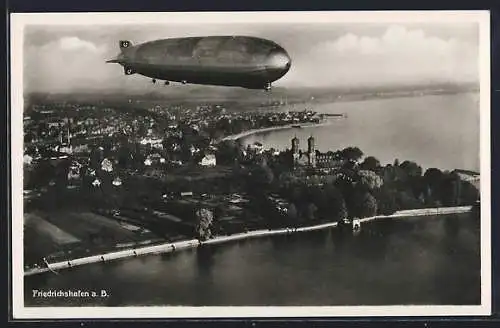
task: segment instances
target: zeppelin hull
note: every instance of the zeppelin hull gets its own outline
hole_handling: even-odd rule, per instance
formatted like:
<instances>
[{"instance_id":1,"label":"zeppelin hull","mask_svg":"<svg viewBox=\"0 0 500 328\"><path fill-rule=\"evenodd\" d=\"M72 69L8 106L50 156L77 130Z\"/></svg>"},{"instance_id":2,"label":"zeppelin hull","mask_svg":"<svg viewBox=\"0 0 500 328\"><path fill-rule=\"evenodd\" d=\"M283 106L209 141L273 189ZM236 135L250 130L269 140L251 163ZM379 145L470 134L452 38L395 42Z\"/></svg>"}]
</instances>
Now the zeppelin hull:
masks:
<instances>
[{"instance_id":1,"label":"zeppelin hull","mask_svg":"<svg viewBox=\"0 0 500 328\"><path fill-rule=\"evenodd\" d=\"M128 41L121 41L127 43L127 47L122 47L122 53L113 62L121 64L125 70L126 74L136 73L156 79L189 83L247 87L248 88L260 88L280 78L287 73L291 65L291 60L284 49L272 41L251 37L223 36L214 36L158 40L130 47Z\"/></svg>"}]
</instances>

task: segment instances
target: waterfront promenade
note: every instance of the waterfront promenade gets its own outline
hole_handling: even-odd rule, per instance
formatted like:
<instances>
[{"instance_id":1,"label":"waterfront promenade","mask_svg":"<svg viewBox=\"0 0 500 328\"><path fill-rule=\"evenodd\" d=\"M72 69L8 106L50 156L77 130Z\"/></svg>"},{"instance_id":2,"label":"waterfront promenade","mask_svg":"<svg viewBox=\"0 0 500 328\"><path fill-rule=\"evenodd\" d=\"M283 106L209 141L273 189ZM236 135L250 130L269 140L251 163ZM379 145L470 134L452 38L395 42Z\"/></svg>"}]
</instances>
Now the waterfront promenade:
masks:
<instances>
[{"instance_id":1,"label":"waterfront promenade","mask_svg":"<svg viewBox=\"0 0 500 328\"><path fill-rule=\"evenodd\" d=\"M192 249L203 245L220 244L232 241L268 236L288 234L333 228L337 226L338 222L330 222L311 226L296 228L286 228L270 230L258 230L235 234L227 236L221 236L205 241L194 239L156 245L147 246L112 252L86 257L71 259L64 261L52 263L47 263L47 267L31 269L24 272L24 276L28 276L48 272L52 272L86 264L96 263L145 255L169 253L186 249ZM429 216L464 213L468 212L472 210L472 206L462 206L460 207L452 207L430 208L399 211L391 215L382 215L364 218L358 221L361 223L388 218L406 218L420 216Z\"/></svg>"},{"instance_id":2,"label":"waterfront promenade","mask_svg":"<svg viewBox=\"0 0 500 328\"><path fill-rule=\"evenodd\" d=\"M333 118L330 118L318 123L312 123L312 122L296 124L290 124L279 126L270 127L257 129L253 129L241 132L241 133L230 135L223 138L222 141L231 140L236 140L256 134L261 133L274 131L288 129L296 128L300 127L301 128L314 127L330 125Z\"/></svg>"}]
</instances>

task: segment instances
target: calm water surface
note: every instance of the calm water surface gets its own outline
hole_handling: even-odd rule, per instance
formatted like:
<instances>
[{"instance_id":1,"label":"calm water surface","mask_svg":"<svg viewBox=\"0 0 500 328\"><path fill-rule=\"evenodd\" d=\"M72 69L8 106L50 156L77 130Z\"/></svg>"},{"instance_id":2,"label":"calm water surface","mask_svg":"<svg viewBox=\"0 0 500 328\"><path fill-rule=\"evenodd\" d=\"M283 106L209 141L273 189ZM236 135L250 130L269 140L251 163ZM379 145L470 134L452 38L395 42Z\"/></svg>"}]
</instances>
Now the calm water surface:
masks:
<instances>
[{"instance_id":1,"label":"calm water surface","mask_svg":"<svg viewBox=\"0 0 500 328\"><path fill-rule=\"evenodd\" d=\"M244 139L244 143L260 142L266 146L282 150L290 147L291 139L296 135L300 140L303 151L307 148L307 139L312 133L316 140L317 148L322 151L335 150L350 146L357 146L367 155L374 155L384 164L393 162L395 158L415 161L425 168L434 167L445 169L467 169L479 171L479 97L477 93L461 93L463 94L412 97L318 104L290 107L289 110L302 110L306 107L321 113L347 113L348 119L335 119L331 125L297 129L280 130L253 135Z\"/></svg>"},{"instance_id":2,"label":"calm water surface","mask_svg":"<svg viewBox=\"0 0 500 328\"><path fill-rule=\"evenodd\" d=\"M471 213L457 216L425 217L367 223L358 235L340 233L336 230L303 233L290 236L269 237L218 245L204 249L183 251L175 254L148 256L102 264L95 264L63 271L59 275L51 274L30 277L25 280L25 301L27 306L43 306L47 305L74 306L98 305L117 306L144 305L379 305L406 304L440 304L447 305L480 304L480 252L479 218ZM33 289L98 290L105 289L110 296L103 299L35 299L31 297Z\"/></svg>"}]
</instances>

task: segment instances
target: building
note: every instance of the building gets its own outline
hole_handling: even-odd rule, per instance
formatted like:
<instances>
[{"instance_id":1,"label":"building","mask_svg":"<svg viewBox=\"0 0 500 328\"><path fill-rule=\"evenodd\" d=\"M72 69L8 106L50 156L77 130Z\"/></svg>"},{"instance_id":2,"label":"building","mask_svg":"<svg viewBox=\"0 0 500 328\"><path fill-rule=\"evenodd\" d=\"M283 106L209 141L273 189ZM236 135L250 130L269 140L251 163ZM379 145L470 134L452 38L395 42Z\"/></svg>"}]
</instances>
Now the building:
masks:
<instances>
[{"instance_id":1,"label":"building","mask_svg":"<svg viewBox=\"0 0 500 328\"><path fill-rule=\"evenodd\" d=\"M60 145L57 148L58 151L64 153L71 154L73 153L73 149L71 141L72 136L68 126L67 129L66 134L66 138L64 138L62 131L59 135L59 141Z\"/></svg>"},{"instance_id":2,"label":"building","mask_svg":"<svg viewBox=\"0 0 500 328\"><path fill-rule=\"evenodd\" d=\"M205 166L216 166L216 159L215 155L211 154L208 154L204 156L199 163L200 165Z\"/></svg>"},{"instance_id":3,"label":"building","mask_svg":"<svg viewBox=\"0 0 500 328\"><path fill-rule=\"evenodd\" d=\"M80 178L80 170L82 166L81 164L75 161L73 162L72 162L69 168L67 176L68 180L76 180Z\"/></svg>"},{"instance_id":4,"label":"building","mask_svg":"<svg viewBox=\"0 0 500 328\"><path fill-rule=\"evenodd\" d=\"M121 181L120 177L116 177L112 182L113 185L116 186L121 186L122 184L122 179Z\"/></svg>"},{"instance_id":5,"label":"building","mask_svg":"<svg viewBox=\"0 0 500 328\"><path fill-rule=\"evenodd\" d=\"M303 152L300 148L300 141L296 136L291 140L292 146L292 150L291 148L293 165L294 168L302 166L313 167L311 168L322 167L334 167L341 166L343 162L342 159L338 158L332 153L322 153L316 150L315 143L315 138L312 136L309 137L307 141L308 145L307 151Z\"/></svg>"},{"instance_id":6,"label":"building","mask_svg":"<svg viewBox=\"0 0 500 328\"><path fill-rule=\"evenodd\" d=\"M93 186L96 187L100 187L101 183L101 182L97 177L92 183Z\"/></svg>"},{"instance_id":7,"label":"building","mask_svg":"<svg viewBox=\"0 0 500 328\"><path fill-rule=\"evenodd\" d=\"M112 172L113 170L113 165L111 161L109 159L105 158L102 162L101 165L101 169L106 172Z\"/></svg>"},{"instance_id":8,"label":"building","mask_svg":"<svg viewBox=\"0 0 500 328\"><path fill-rule=\"evenodd\" d=\"M90 151L90 149L87 144L79 144L81 145L76 145L72 147L72 151L75 153L85 153Z\"/></svg>"},{"instance_id":9,"label":"building","mask_svg":"<svg viewBox=\"0 0 500 328\"><path fill-rule=\"evenodd\" d=\"M73 153L73 149L71 144L61 144L59 148L58 146L58 151L62 152L63 153L71 154Z\"/></svg>"},{"instance_id":10,"label":"building","mask_svg":"<svg viewBox=\"0 0 500 328\"><path fill-rule=\"evenodd\" d=\"M152 148L159 149L163 149L163 139L159 138L155 138L147 137L148 138L143 138L140 142L141 145L146 145L150 144Z\"/></svg>"},{"instance_id":11,"label":"building","mask_svg":"<svg viewBox=\"0 0 500 328\"><path fill-rule=\"evenodd\" d=\"M262 154L264 150L264 148L262 144L258 142L254 142L256 143L250 144L247 147L247 153L260 154Z\"/></svg>"},{"instance_id":12,"label":"building","mask_svg":"<svg viewBox=\"0 0 500 328\"><path fill-rule=\"evenodd\" d=\"M480 188L480 173L472 171L457 169L453 171L453 173L457 174L459 178L463 181L469 182L473 185L478 189Z\"/></svg>"},{"instance_id":13,"label":"building","mask_svg":"<svg viewBox=\"0 0 500 328\"><path fill-rule=\"evenodd\" d=\"M23 160L24 164L28 164L28 165L32 164L33 158L33 157L27 154L26 153L23 157Z\"/></svg>"}]
</instances>

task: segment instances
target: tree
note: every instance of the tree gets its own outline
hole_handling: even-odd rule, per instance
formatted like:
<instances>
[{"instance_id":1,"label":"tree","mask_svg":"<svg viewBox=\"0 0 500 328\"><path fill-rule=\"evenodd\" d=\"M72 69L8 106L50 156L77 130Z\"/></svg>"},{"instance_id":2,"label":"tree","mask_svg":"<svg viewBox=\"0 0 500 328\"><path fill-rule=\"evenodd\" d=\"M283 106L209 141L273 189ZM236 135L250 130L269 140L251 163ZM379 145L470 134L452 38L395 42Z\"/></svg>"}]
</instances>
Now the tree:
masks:
<instances>
[{"instance_id":1,"label":"tree","mask_svg":"<svg viewBox=\"0 0 500 328\"><path fill-rule=\"evenodd\" d=\"M131 164L132 155L132 151L127 145L123 145L119 148L118 155L118 159L119 167L122 168L128 168Z\"/></svg>"},{"instance_id":2,"label":"tree","mask_svg":"<svg viewBox=\"0 0 500 328\"><path fill-rule=\"evenodd\" d=\"M420 177L422 174L422 169L417 163L410 161L404 161L400 166L404 171L408 177Z\"/></svg>"},{"instance_id":3,"label":"tree","mask_svg":"<svg viewBox=\"0 0 500 328\"><path fill-rule=\"evenodd\" d=\"M348 217L353 218L367 217L376 215L377 211L377 202L370 192L362 190L356 189L352 189L350 190L346 190L345 194L347 207Z\"/></svg>"},{"instance_id":4,"label":"tree","mask_svg":"<svg viewBox=\"0 0 500 328\"><path fill-rule=\"evenodd\" d=\"M396 191L390 189L390 188L383 187L374 195L377 200L378 208L378 214L388 215L392 214L399 209L396 202Z\"/></svg>"},{"instance_id":5,"label":"tree","mask_svg":"<svg viewBox=\"0 0 500 328\"><path fill-rule=\"evenodd\" d=\"M387 164L385 167L381 168L381 175L383 179L384 185L392 185L397 180L396 178L397 172L396 172L399 168L400 167L396 167L391 164Z\"/></svg>"},{"instance_id":6,"label":"tree","mask_svg":"<svg viewBox=\"0 0 500 328\"><path fill-rule=\"evenodd\" d=\"M209 130L209 136L211 139L218 140L224 137L224 131L220 129L214 128Z\"/></svg>"},{"instance_id":7,"label":"tree","mask_svg":"<svg viewBox=\"0 0 500 328\"><path fill-rule=\"evenodd\" d=\"M377 203L376 199L370 194L371 193L365 192L361 199L361 205L360 210L359 217L363 218L364 217L368 217L375 216L377 213Z\"/></svg>"},{"instance_id":8,"label":"tree","mask_svg":"<svg viewBox=\"0 0 500 328\"><path fill-rule=\"evenodd\" d=\"M292 202L297 203L303 201L303 194L304 196L303 189L304 189L303 185L299 184L294 184L289 190L289 198Z\"/></svg>"},{"instance_id":9,"label":"tree","mask_svg":"<svg viewBox=\"0 0 500 328\"><path fill-rule=\"evenodd\" d=\"M307 208L307 219L310 220L315 220L318 208L314 203L309 203L308 207Z\"/></svg>"},{"instance_id":10,"label":"tree","mask_svg":"<svg viewBox=\"0 0 500 328\"><path fill-rule=\"evenodd\" d=\"M298 182L298 180L291 172L287 172L285 171L279 175L279 180L280 186L284 189L289 189L290 187Z\"/></svg>"},{"instance_id":11,"label":"tree","mask_svg":"<svg viewBox=\"0 0 500 328\"><path fill-rule=\"evenodd\" d=\"M256 165L251 168L248 176L248 180L249 184L252 188L256 189L255 191L261 192L269 189L272 184L274 180L274 174L271 169L267 166L262 166Z\"/></svg>"},{"instance_id":12,"label":"tree","mask_svg":"<svg viewBox=\"0 0 500 328\"><path fill-rule=\"evenodd\" d=\"M227 215L226 207L222 205L217 205L215 209L214 210L214 217L218 219L222 218L223 217Z\"/></svg>"},{"instance_id":13,"label":"tree","mask_svg":"<svg viewBox=\"0 0 500 328\"><path fill-rule=\"evenodd\" d=\"M287 209L287 214L291 222L296 222L298 218L298 212L296 207L294 203L290 203Z\"/></svg>"},{"instance_id":14,"label":"tree","mask_svg":"<svg viewBox=\"0 0 500 328\"><path fill-rule=\"evenodd\" d=\"M439 169L435 168L428 168L424 174L424 178L427 183L432 186L435 186L440 184L441 183L444 176L443 172Z\"/></svg>"},{"instance_id":15,"label":"tree","mask_svg":"<svg viewBox=\"0 0 500 328\"><path fill-rule=\"evenodd\" d=\"M195 214L197 218L198 222L196 229L197 234L199 239L203 241L208 239L212 237L211 227L212 227L214 217L213 212L205 208L201 208L197 210Z\"/></svg>"},{"instance_id":16,"label":"tree","mask_svg":"<svg viewBox=\"0 0 500 328\"><path fill-rule=\"evenodd\" d=\"M264 180L265 185L269 185L268 186L272 184L274 180L274 174L271 168L266 165L266 166L261 167L263 182Z\"/></svg>"},{"instance_id":17,"label":"tree","mask_svg":"<svg viewBox=\"0 0 500 328\"><path fill-rule=\"evenodd\" d=\"M218 144L218 149L216 153L216 159L218 163L225 164L229 164L234 163L236 159L240 157L241 151L241 145L237 141L233 140L225 140Z\"/></svg>"},{"instance_id":18,"label":"tree","mask_svg":"<svg viewBox=\"0 0 500 328\"><path fill-rule=\"evenodd\" d=\"M431 205L437 202L442 200L442 190L443 180L445 176L443 172L436 168L430 168L425 171L423 179L426 186L427 203Z\"/></svg>"},{"instance_id":19,"label":"tree","mask_svg":"<svg viewBox=\"0 0 500 328\"><path fill-rule=\"evenodd\" d=\"M347 147L341 151L342 155L342 156L345 160L357 162L358 161L362 158L363 154L363 152L357 147Z\"/></svg>"},{"instance_id":20,"label":"tree","mask_svg":"<svg viewBox=\"0 0 500 328\"><path fill-rule=\"evenodd\" d=\"M398 192L396 196L396 202L398 206L398 208L403 209L416 209L422 206L419 205L421 205L419 201L415 196L412 191L404 190L399 192Z\"/></svg>"},{"instance_id":21,"label":"tree","mask_svg":"<svg viewBox=\"0 0 500 328\"><path fill-rule=\"evenodd\" d=\"M361 169L366 170L375 171L375 172L379 170L380 166L380 164L379 160L372 156L369 156L364 159L364 161L360 164Z\"/></svg>"},{"instance_id":22,"label":"tree","mask_svg":"<svg viewBox=\"0 0 500 328\"><path fill-rule=\"evenodd\" d=\"M464 205L471 205L475 204L477 200L479 200L480 196L480 192L479 192L478 188L471 183L467 181L462 181L461 184L461 200Z\"/></svg>"},{"instance_id":23,"label":"tree","mask_svg":"<svg viewBox=\"0 0 500 328\"><path fill-rule=\"evenodd\" d=\"M33 171L31 181L31 187L36 188L40 188L46 186L49 182L51 178L55 176L55 168L51 165L49 161L45 160L35 165Z\"/></svg>"},{"instance_id":24,"label":"tree","mask_svg":"<svg viewBox=\"0 0 500 328\"><path fill-rule=\"evenodd\" d=\"M461 185L461 181L458 175L454 173L449 174L445 175L442 185L442 197L441 199L443 204L447 206L455 206L460 203Z\"/></svg>"},{"instance_id":25,"label":"tree","mask_svg":"<svg viewBox=\"0 0 500 328\"><path fill-rule=\"evenodd\" d=\"M383 182L381 177L379 176L374 172L369 170L360 170L358 173L360 187L364 189L369 191L373 190L378 189L382 186Z\"/></svg>"},{"instance_id":26,"label":"tree","mask_svg":"<svg viewBox=\"0 0 500 328\"><path fill-rule=\"evenodd\" d=\"M322 213L323 217L331 216L332 219L336 219L340 221L346 218L348 214L347 209L346 202L340 190L334 186L332 185L326 187L323 191L325 194L324 203L322 208L318 207Z\"/></svg>"}]
</instances>

